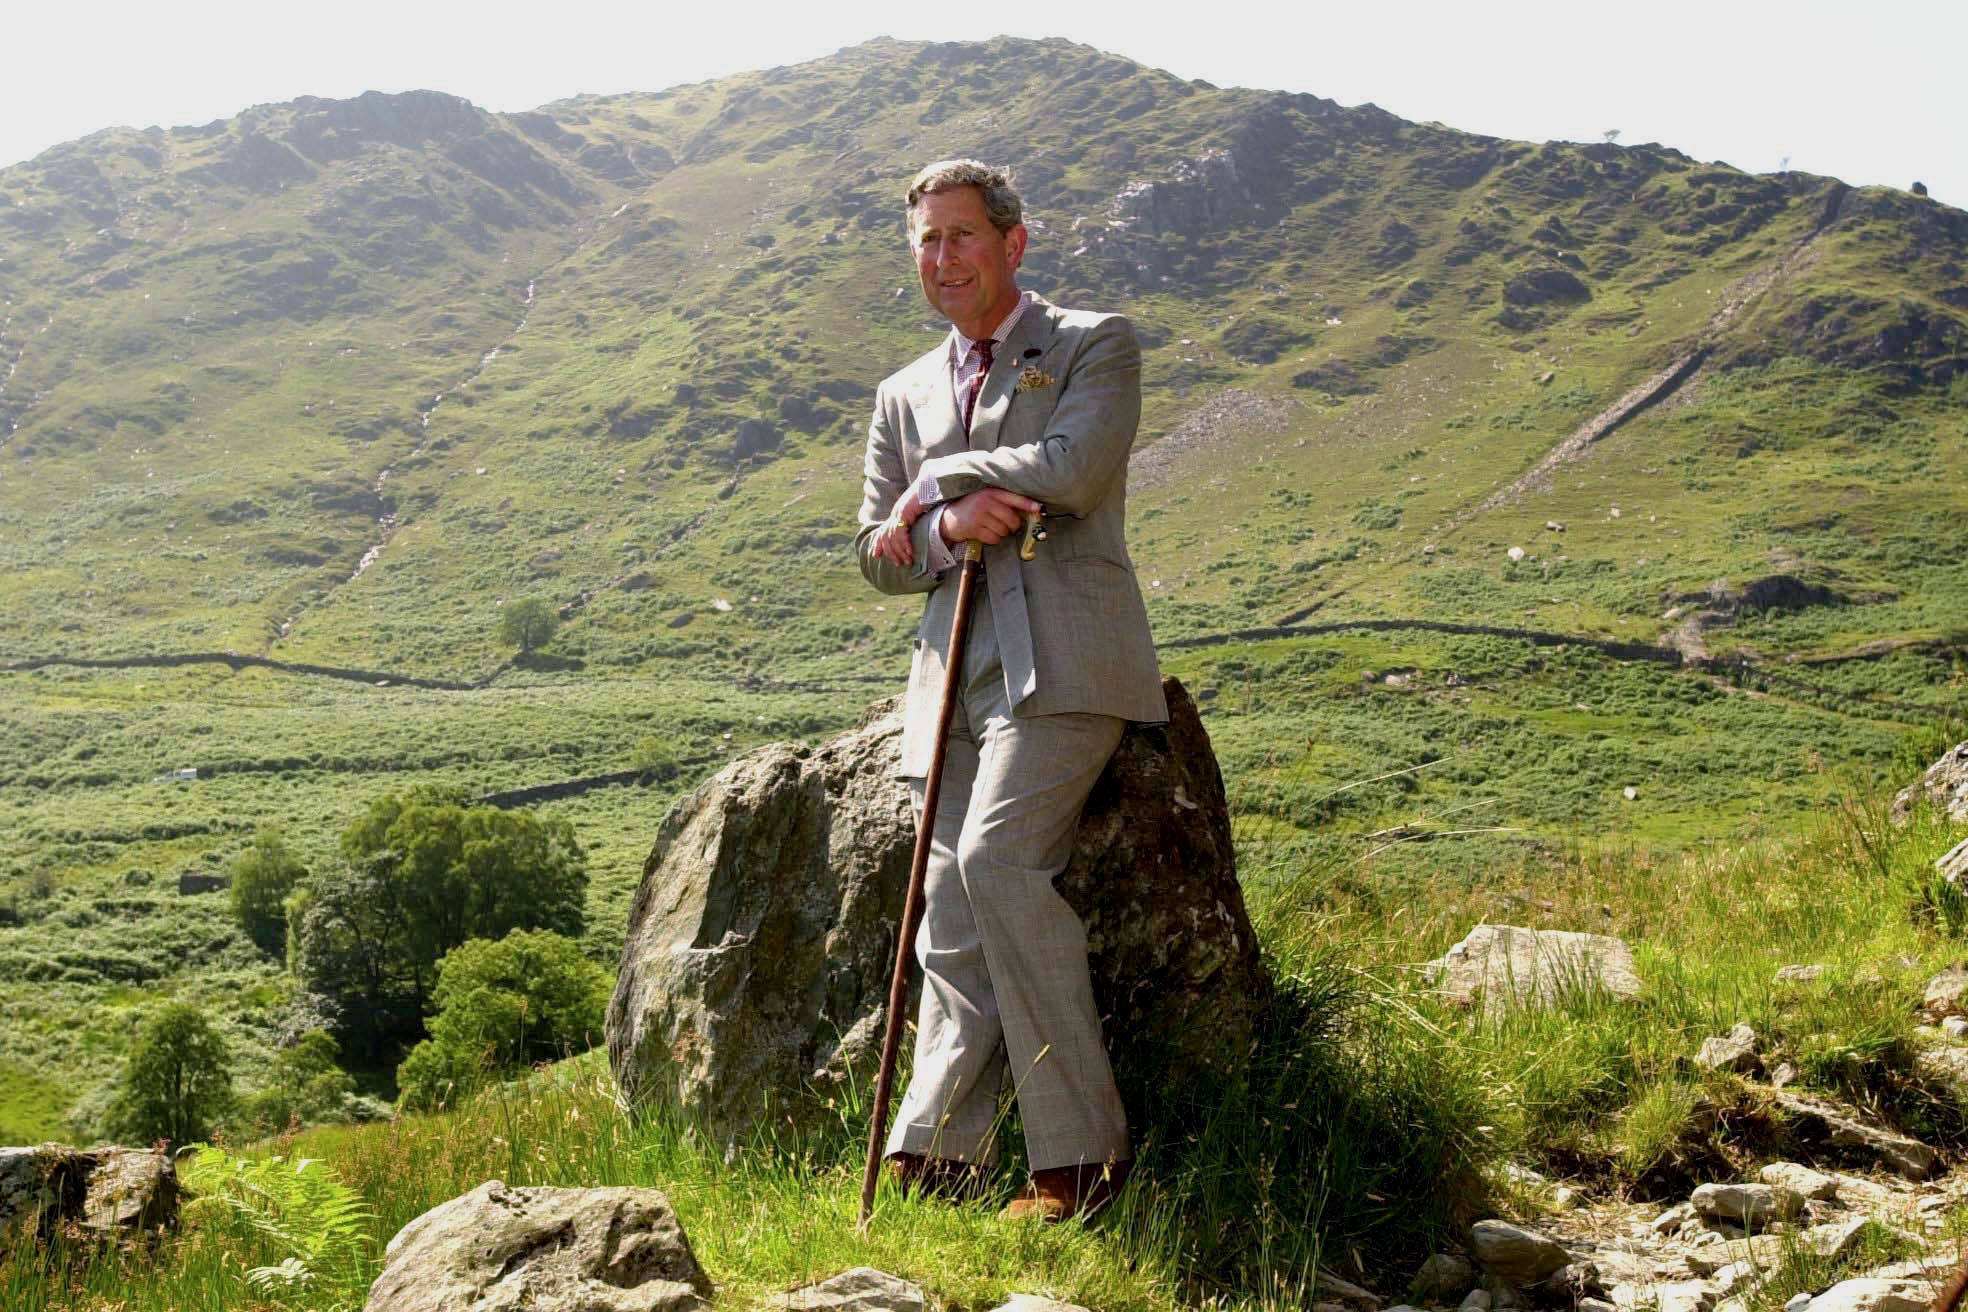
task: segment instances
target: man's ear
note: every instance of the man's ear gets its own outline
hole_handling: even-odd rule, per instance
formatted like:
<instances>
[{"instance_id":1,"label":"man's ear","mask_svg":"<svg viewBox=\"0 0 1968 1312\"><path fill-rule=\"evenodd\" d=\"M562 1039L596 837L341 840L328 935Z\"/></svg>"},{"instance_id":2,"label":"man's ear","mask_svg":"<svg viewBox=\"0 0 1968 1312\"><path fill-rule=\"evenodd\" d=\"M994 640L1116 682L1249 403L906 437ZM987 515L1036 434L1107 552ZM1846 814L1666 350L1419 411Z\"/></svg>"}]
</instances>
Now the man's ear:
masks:
<instances>
[{"instance_id":1,"label":"man's ear","mask_svg":"<svg viewBox=\"0 0 1968 1312\"><path fill-rule=\"evenodd\" d=\"M1028 232L1023 223L1015 225L1006 235L1008 265L1014 270L1018 268L1027 247Z\"/></svg>"}]
</instances>

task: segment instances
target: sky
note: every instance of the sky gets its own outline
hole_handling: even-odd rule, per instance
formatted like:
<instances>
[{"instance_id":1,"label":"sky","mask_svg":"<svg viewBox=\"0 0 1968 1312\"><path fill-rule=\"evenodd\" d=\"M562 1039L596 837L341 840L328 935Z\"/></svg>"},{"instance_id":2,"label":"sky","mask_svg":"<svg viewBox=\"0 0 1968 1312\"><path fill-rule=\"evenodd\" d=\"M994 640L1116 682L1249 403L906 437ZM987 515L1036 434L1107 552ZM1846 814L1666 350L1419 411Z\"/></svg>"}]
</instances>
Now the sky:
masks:
<instances>
[{"instance_id":1,"label":"sky","mask_svg":"<svg viewBox=\"0 0 1968 1312\"><path fill-rule=\"evenodd\" d=\"M840 1L832 3L591 3L585 0L293 4L290 0L15 3L4 27L9 54L0 87L0 167L104 127L198 124L265 102L427 88L456 93L492 110L518 111L573 94L645 91L816 58L880 35L923 40L1061 36L1216 85L1308 92L1352 106L1369 101L1407 119L1522 140L1656 142L1757 173L1787 166L1860 184L1927 185L1936 198L1968 209L1968 80L1958 69L1968 38L1968 3L1958 0L1874 0L1864 3L1659 0L1648 6L1529 0L1514 4L1285 0L1212 0L1175 5L1143 0L1010 6Z\"/></svg>"}]
</instances>

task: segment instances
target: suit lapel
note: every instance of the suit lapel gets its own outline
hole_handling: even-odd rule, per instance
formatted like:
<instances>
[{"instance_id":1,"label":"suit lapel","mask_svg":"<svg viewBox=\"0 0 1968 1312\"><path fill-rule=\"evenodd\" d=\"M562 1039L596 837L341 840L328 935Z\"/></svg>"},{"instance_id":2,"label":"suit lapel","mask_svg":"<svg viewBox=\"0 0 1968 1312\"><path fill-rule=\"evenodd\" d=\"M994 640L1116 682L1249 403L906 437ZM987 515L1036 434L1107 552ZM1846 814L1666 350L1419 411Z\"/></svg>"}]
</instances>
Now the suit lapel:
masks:
<instances>
[{"instance_id":1,"label":"suit lapel","mask_svg":"<svg viewBox=\"0 0 1968 1312\"><path fill-rule=\"evenodd\" d=\"M908 399L921 445L923 459L965 450L961 414L957 406L949 364L949 343L947 338L942 346L921 359L915 375L908 385Z\"/></svg>"},{"instance_id":2,"label":"suit lapel","mask_svg":"<svg viewBox=\"0 0 1968 1312\"><path fill-rule=\"evenodd\" d=\"M1044 352L1052 336L1054 306L1035 297L994 355L993 364L980 395L969 435L969 449L986 450L995 447L997 433L1015 395L1017 381L1028 362L1026 351L1034 349Z\"/></svg>"}]
</instances>

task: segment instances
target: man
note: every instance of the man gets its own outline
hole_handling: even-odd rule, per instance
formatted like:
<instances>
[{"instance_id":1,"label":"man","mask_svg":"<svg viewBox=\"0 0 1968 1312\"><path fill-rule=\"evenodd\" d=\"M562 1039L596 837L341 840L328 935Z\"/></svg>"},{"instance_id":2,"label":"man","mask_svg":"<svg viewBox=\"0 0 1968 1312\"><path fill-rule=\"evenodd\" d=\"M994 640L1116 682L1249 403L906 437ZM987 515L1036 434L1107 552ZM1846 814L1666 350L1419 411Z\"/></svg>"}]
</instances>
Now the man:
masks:
<instances>
[{"instance_id":1,"label":"man","mask_svg":"<svg viewBox=\"0 0 1968 1312\"><path fill-rule=\"evenodd\" d=\"M1033 1178L1011 1213L1053 1220L1098 1209L1120 1185L1131 1159L1126 1120L1101 1038L1081 923L1051 884L1068 860L1081 807L1129 722L1167 719L1147 618L1124 542L1125 472L1139 416L1139 347L1125 318L1059 308L1019 290L1015 277L1029 237L1006 171L966 159L927 166L906 192L908 228L924 296L953 325L950 337L879 386L867 450L857 553L864 575L884 593L929 592L908 689L902 765L920 811L946 664L962 543L985 545L947 754L917 950L925 974L913 1074L887 1144L891 1169L907 1187L955 1191L993 1151L997 1094L1007 1072L1016 1090ZM1017 554L1024 514L1044 508L1050 533L1032 562Z\"/></svg>"}]
</instances>

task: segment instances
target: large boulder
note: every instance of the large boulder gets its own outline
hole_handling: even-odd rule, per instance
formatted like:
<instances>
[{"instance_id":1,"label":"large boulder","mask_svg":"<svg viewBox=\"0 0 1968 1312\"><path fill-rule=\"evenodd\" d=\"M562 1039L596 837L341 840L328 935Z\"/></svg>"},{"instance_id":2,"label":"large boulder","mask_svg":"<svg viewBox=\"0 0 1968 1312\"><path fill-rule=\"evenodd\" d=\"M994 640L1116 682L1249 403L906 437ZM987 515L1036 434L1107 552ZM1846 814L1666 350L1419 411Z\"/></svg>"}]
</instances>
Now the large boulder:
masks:
<instances>
[{"instance_id":1,"label":"large boulder","mask_svg":"<svg viewBox=\"0 0 1968 1312\"><path fill-rule=\"evenodd\" d=\"M850 1077L866 1085L878 1064L887 988L914 839L908 790L897 776L901 731L900 706L893 699L873 707L861 726L817 747L780 742L749 753L679 802L664 819L637 893L606 1029L611 1064L623 1093L636 1104L674 1104L726 1140L766 1125L798 1128L821 1109L820 1096ZM1169 725L1131 727L1091 795L1059 890L1085 921L1096 992L1122 1090L1208 1079L1245 1055L1270 989L1238 884L1222 778L1193 703L1177 680L1168 679Z\"/></svg>"},{"instance_id":2,"label":"large boulder","mask_svg":"<svg viewBox=\"0 0 1968 1312\"><path fill-rule=\"evenodd\" d=\"M1597 994L1628 1001L1638 997L1642 988L1628 946L1616 937L1568 931L1534 930L1511 926L1480 924L1442 957L1426 964L1426 975L1449 1001L1466 1007L1480 1003L1489 1011L1516 1005L1540 1008L1565 998Z\"/></svg>"},{"instance_id":3,"label":"large boulder","mask_svg":"<svg viewBox=\"0 0 1968 1312\"><path fill-rule=\"evenodd\" d=\"M577 1188L531 1187L513 1189L494 1179L413 1219L388 1243L383 1270L371 1287L364 1312L444 1312L467 1307L483 1312L702 1312L711 1307L712 1290L666 1197L657 1190L633 1187Z\"/></svg>"},{"instance_id":4,"label":"large boulder","mask_svg":"<svg viewBox=\"0 0 1968 1312\"><path fill-rule=\"evenodd\" d=\"M1939 814L1954 822L1968 821L1968 740L1943 753L1924 773L1921 780L1898 792L1892 804L1891 813L1894 821L1905 822L1918 804L1924 801Z\"/></svg>"}]
</instances>

